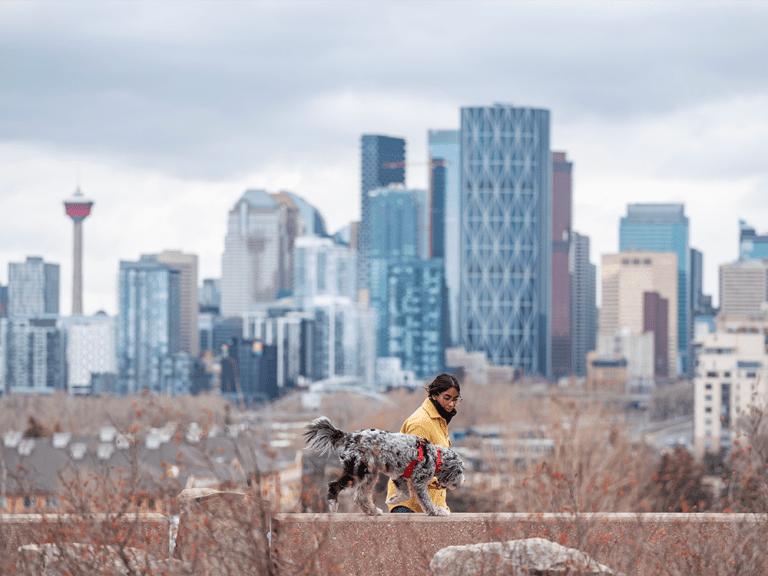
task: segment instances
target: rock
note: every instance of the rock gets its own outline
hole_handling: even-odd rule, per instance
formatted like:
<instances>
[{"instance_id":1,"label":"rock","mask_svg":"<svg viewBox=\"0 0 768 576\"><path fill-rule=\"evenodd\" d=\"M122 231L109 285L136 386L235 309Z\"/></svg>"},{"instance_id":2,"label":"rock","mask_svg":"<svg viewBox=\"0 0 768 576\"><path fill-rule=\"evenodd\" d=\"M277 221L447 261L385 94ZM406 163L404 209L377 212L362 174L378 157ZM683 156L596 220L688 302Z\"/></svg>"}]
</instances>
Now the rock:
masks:
<instances>
[{"instance_id":1,"label":"rock","mask_svg":"<svg viewBox=\"0 0 768 576\"><path fill-rule=\"evenodd\" d=\"M450 546L440 550L435 554L430 563L430 576L534 576L619 576L609 568L598 563L588 555L578 550L565 547L542 538L530 538L503 542L492 542L461 546Z\"/></svg>"},{"instance_id":2,"label":"rock","mask_svg":"<svg viewBox=\"0 0 768 576\"><path fill-rule=\"evenodd\" d=\"M190 567L179 560L159 560L147 552L131 547L119 548L115 547L76 543L60 544L47 543L40 545L25 545L18 548L17 573L33 576L126 576L138 574L149 576L174 576L190 573Z\"/></svg>"}]
</instances>

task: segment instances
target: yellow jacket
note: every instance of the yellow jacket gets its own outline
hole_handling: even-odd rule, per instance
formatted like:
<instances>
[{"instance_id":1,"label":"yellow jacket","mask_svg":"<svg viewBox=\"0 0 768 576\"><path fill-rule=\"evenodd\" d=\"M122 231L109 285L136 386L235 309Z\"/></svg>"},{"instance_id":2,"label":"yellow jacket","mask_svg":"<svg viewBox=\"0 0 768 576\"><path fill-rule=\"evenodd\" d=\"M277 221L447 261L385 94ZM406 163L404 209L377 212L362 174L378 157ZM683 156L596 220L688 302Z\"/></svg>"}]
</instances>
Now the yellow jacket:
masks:
<instances>
[{"instance_id":1,"label":"yellow jacket","mask_svg":"<svg viewBox=\"0 0 768 576\"><path fill-rule=\"evenodd\" d=\"M448 448L450 444L446 420L440 415L428 396L422 404L402 425L400 432L414 435L428 440L434 444ZM447 508L445 488L440 490L428 488L429 495L435 505ZM411 499L407 502L401 504L417 512L423 512L411 491ZM390 478L388 485L387 499L397 491L394 484ZM395 506L389 506L390 510Z\"/></svg>"}]
</instances>

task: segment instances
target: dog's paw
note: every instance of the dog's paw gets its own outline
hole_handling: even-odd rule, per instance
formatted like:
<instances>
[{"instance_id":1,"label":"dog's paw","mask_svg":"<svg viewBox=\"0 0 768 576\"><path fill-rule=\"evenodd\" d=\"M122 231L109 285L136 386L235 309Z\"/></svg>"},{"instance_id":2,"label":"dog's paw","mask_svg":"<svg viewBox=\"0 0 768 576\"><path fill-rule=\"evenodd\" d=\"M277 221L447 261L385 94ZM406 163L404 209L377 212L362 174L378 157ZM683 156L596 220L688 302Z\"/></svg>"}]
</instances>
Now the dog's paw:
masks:
<instances>
[{"instance_id":1,"label":"dog's paw","mask_svg":"<svg viewBox=\"0 0 768 576\"><path fill-rule=\"evenodd\" d=\"M405 492L396 492L385 501L386 504L392 506L400 504L408 501L410 497L410 494Z\"/></svg>"},{"instance_id":2,"label":"dog's paw","mask_svg":"<svg viewBox=\"0 0 768 576\"><path fill-rule=\"evenodd\" d=\"M376 510L376 514L374 515L378 516L383 515L383 511L380 508L376 507L375 510Z\"/></svg>"},{"instance_id":3,"label":"dog's paw","mask_svg":"<svg viewBox=\"0 0 768 576\"><path fill-rule=\"evenodd\" d=\"M328 504L329 512L333 514L337 512L338 508L338 501L329 501Z\"/></svg>"},{"instance_id":4,"label":"dog's paw","mask_svg":"<svg viewBox=\"0 0 768 576\"><path fill-rule=\"evenodd\" d=\"M439 506L435 506L433 511L430 512L430 515L437 516L448 516L450 515L450 511L446 508Z\"/></svg>"}]
</instances>

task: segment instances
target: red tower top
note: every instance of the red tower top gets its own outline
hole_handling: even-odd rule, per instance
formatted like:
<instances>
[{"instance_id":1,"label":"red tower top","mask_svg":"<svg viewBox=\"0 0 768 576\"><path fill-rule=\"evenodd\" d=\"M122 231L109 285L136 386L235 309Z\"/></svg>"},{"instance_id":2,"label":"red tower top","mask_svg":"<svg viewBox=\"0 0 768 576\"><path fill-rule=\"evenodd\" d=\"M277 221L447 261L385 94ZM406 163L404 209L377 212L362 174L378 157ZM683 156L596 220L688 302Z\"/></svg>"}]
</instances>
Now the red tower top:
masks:
<instances>
[{"instance_id":1,"label":"red tower top","mask_svg":"<svg viewBox=\"0 0 768 576\"><path fill-rule=\"evenodd\" d=\"M66 214L76 222L80 222L88 216L90 215L91 208L93 204L93 201L86 199L78 187L72 198L64 201L64 203Z\"/></svg>"}]
</instances>

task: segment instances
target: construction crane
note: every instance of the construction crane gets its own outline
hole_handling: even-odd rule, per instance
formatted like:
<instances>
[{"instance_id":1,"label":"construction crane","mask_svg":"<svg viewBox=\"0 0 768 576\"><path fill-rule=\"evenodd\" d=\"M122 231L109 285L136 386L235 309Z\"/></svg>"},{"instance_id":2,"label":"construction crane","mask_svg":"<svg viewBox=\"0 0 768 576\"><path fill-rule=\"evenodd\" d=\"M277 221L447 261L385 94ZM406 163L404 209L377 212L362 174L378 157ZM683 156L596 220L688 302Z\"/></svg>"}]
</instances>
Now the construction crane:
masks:
<instances>
[{"instance_id":1,"label":"construction crane","mask_svg":"<svg viewBox=\"0 0 768 576\"><path fill-rule=\"evenodd\" d=\"M407 166L429 166L429 188L428 192L429 210L428 253L429 260L433 257L433 216L434 194L434 168L441 166L446 166L452 164L452 162L441 158L434 159L430 153L429 162L388 162L381 165L382 168L387 169L404 168Z\"/></svg>"}]
</instances>

